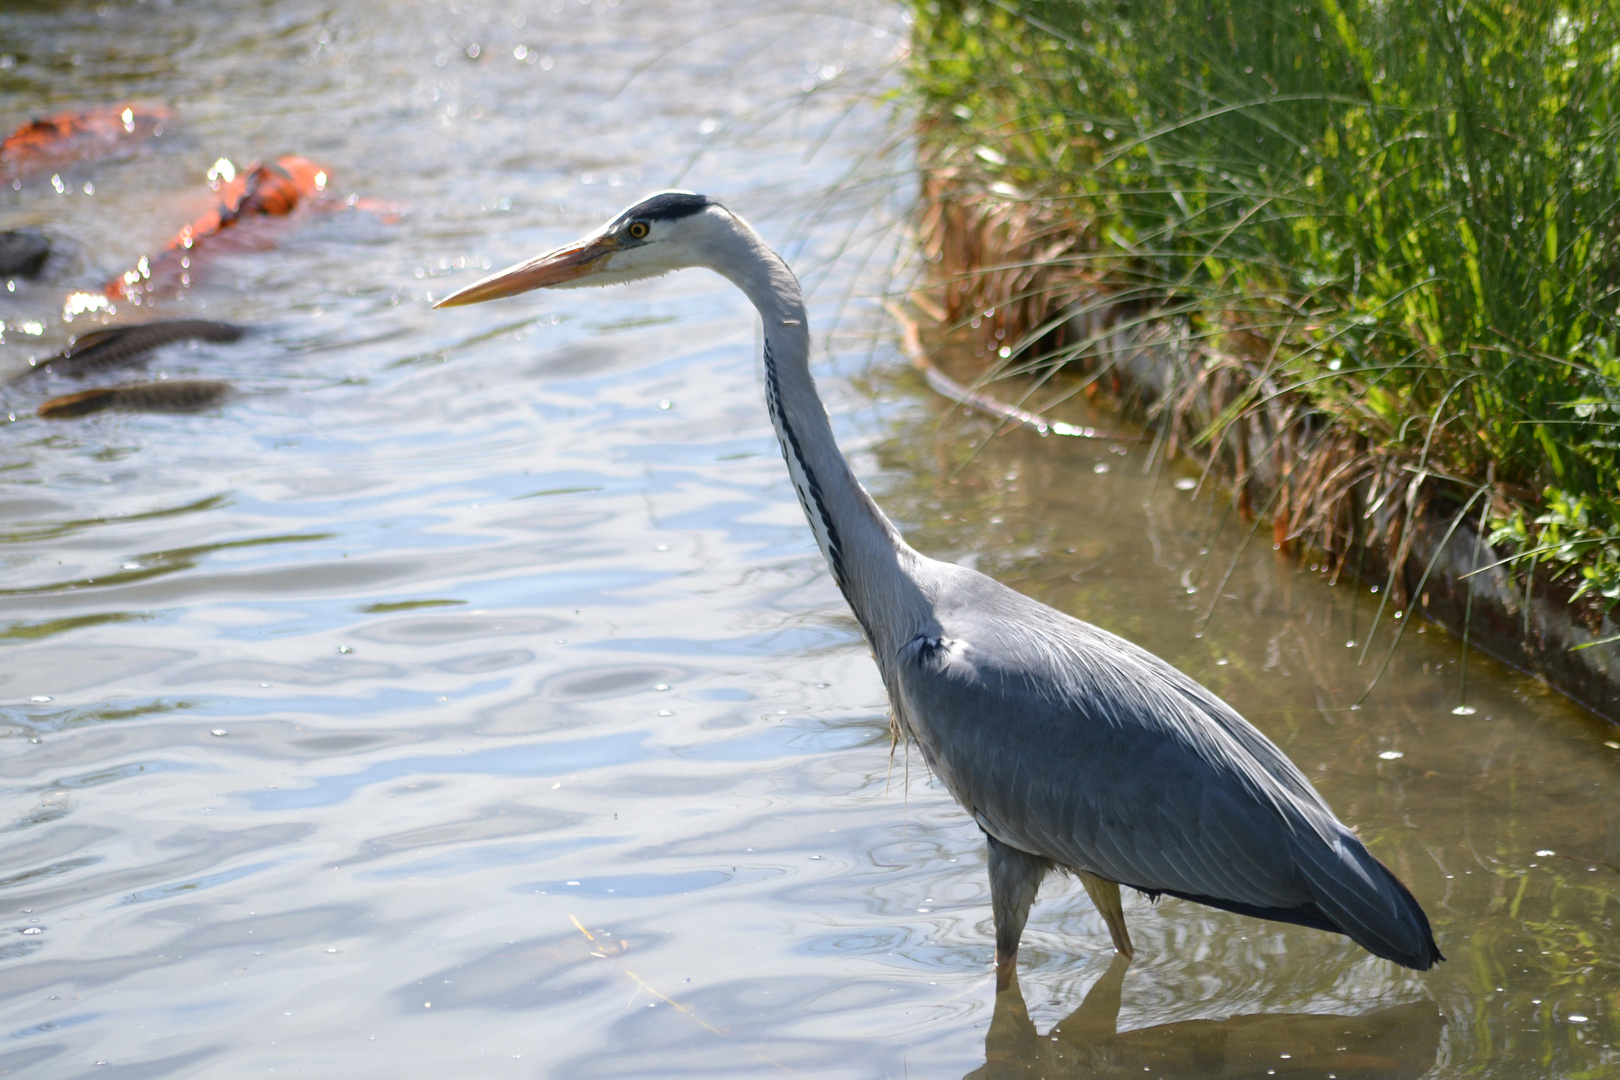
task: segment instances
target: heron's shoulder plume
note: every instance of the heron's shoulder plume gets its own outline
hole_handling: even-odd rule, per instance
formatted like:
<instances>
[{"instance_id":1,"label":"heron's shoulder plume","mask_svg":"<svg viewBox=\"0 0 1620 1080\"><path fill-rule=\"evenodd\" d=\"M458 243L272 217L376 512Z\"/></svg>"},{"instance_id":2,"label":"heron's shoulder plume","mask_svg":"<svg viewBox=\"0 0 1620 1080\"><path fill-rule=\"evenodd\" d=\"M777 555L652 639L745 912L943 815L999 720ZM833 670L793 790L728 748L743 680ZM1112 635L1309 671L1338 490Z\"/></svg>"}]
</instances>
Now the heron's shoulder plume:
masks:
<instances>
[{"instance_id":1,"label":"heron's shoulder plume","mask_svg":"<svg viewBox=\"0 0 1620 1080\"><path fill-rule=\"evenodd\" d=\"M714 201L705 196L687 191L667 191L656 194L626 210L622 216L654 221L669 221L681 219L701 212L711 205L715 205Z\"/></svg>"}]
</instances>

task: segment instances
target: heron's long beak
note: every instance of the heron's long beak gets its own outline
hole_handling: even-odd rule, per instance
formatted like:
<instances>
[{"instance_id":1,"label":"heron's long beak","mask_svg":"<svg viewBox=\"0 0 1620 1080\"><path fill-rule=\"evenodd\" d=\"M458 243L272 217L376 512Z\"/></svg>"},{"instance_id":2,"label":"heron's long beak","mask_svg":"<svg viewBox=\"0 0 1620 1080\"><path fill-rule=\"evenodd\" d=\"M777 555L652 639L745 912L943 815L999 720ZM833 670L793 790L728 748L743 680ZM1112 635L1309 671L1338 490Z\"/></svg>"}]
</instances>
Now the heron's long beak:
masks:
<instances>
[{"instance_id":1,"label":"heron's long beak","mask_svg":"<svg viewBox=\"0 0 1620 1080\"><path fill-rule=\"evenodd\" d=\"M611 253L615 246L611 239L598 236L568 245L528 261L496 272L458 291L434 304L434 308L468 305L511 296L535 289L556 286L587 275L597 269L599 261Z\"/></svg>"}]
</instances>

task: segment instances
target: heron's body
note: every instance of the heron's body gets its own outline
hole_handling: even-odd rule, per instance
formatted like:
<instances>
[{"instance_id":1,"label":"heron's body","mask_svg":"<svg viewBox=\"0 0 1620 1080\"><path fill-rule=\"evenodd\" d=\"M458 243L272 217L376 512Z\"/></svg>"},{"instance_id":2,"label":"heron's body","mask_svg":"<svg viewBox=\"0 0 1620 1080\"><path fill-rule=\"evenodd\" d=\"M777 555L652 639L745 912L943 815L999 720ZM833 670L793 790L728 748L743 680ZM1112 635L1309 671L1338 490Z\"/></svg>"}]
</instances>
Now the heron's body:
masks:
<instances>
[{"instance_id":1,"label":"heron's body","mask_svg":"<svg viewBox=\"0 0 1620 1080\"><path fill-rule=\"evenodd\" d=\"M1054 867L1077 872L1108 922L1116 947L1130 955L1117 886L1184 898L1254 916L1342 932L1379 956L1422 970L1441 959L1423 912L1409 892L1334 815L1284 753L1215 695L1146 650L1004 587L976 571L926 558L909 547L859 484L839 450L809 371L809 331L798 284L782 260L740 219L701 196L667 192L636 205L586 240L474 284L444 303L470 303L544 286L610 284L688 266L710 267L736 283L758 307L764 325L767 404L796 490L826 561L872 647L900 730L915 741L928 765L987 834L999 975L1010 978L1021 933L1041 878Z\"/></svg>"}]
</instances>

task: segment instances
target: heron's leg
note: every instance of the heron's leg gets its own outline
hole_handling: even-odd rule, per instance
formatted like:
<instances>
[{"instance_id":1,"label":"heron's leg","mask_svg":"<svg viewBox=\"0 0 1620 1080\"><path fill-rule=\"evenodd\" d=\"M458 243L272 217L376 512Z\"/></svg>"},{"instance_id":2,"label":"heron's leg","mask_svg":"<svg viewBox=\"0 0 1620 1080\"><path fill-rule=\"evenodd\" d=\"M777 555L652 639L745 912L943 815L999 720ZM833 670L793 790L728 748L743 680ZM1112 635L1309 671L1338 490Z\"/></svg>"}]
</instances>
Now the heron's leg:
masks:
<instances>
[{"instance_id":1,"label":"heron's leg","mask_svg":"<svg viewBox=\"0 0 1620 1080\"><path fill-rule=\"evenodd\" d=\"M1051 865L1048 860L1006 845L986 834L989 853L988 863L996 938L997 991L1007 988L1015 978L1018 946L1029 912L1041 882Z\"/></svg>"},{"instance_id":2,"label":"heron's leg","mask_svg":"<svg viewBox=\"0 0 1620 1080\"><path fill-rule=\"evenodd\" d=\"M1134 958L1134 950L1126 926L1118 883L1081 870L1077 870L1078 875L1095 907L1104 918L1117 952L1128 960Z\"/></svg>"}]
</instances>

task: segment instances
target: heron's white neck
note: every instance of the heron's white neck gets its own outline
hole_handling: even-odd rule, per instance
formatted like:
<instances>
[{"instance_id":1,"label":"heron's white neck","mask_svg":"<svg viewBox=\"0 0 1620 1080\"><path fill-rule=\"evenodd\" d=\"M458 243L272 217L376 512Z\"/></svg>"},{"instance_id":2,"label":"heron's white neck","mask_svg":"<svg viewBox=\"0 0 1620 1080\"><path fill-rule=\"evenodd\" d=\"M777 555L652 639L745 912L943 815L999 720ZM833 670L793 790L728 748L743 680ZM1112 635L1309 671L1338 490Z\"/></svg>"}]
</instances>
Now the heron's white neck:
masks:
<instances>
[{"instance_id":1,"label":"heron's white neck","mask_svg":"<svg viewBox=\"0 0 1620 1080\"><path fill-rule=\"evenodd\" d=\"M733 217L735 228L708 264L745 291L763 319L765 382L768 408L794 485L817 542L836 581L881 661L891 656L916 632L907 616L919 600L911 571L918 557L861 486L835 442L829 418L809 370L810 339L800 284L782 259L743 222Z\"/></svg>"}]
</instances>

